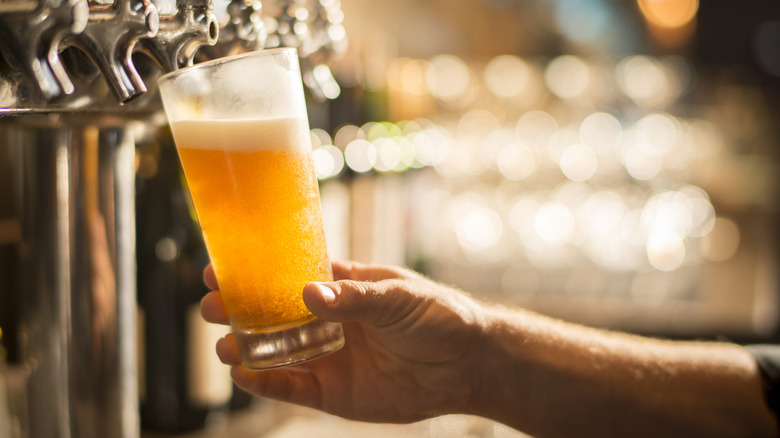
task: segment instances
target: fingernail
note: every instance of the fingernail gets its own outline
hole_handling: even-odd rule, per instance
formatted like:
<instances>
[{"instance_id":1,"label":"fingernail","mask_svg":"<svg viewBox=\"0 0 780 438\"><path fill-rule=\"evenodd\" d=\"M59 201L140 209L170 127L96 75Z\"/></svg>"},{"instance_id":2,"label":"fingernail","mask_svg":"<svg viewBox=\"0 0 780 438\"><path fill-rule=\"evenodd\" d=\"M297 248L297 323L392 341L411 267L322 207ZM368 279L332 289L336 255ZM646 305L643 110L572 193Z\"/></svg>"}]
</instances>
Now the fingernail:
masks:
<instances>
[{"instance_id":1,"label":"fingernail","mask_svg":"<svg viewBox=\"0 0 780 438\"><path fill-rule=\"evenodd\" d=\"M321 283L316 283L316 285L319 290L324 302L326 303L330 303L335 302L336 296L333 290L325 285Z\"/></svg>"}]
</instances>

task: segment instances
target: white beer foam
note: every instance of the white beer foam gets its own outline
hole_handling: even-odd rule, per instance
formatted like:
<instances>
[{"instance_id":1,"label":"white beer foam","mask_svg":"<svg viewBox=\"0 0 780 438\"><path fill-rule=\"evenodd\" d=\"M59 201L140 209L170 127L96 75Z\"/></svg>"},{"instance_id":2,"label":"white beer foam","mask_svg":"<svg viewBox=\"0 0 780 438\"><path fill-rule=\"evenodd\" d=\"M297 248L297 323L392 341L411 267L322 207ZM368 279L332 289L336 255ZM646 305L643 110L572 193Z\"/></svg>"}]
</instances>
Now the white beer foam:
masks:
<instances>
[{"instance_id":1,"label":"white beer foam","mask_svg":"<svg viewBox=\"0 0 780 438\"><path fill-rule=\"evenodd\" d=\"M278 150L285 151L307 153L311 151L311 139L307 120L303 118L279 118L275 119L249 119L227 120L205 119L182 120L171 122L171 128L177 148L194 148L198 149L248 152L265 150L272 151Z\"/></svg>"}]
</instances>

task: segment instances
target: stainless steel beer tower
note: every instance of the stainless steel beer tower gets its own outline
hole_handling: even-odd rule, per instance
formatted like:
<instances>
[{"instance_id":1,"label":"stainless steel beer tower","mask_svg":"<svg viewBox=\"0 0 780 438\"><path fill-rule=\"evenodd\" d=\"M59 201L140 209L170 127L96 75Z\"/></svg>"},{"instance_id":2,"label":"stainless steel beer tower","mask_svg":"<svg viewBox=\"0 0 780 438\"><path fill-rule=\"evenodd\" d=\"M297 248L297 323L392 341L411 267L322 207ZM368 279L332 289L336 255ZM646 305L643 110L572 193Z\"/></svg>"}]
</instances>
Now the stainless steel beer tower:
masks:
<instances>
[{"instance_id":1,"label":"stainless steel beer tower","mask_svg":"<svg viewBox=\"0 0 780 438\"><path fill-rule=\"evenodd\" d=\"M20 229L17 238L0 240L0 245L12 245L18 268L6 275L16 278L12 285L0 285L0 306L14 306L13 327L1 327L14 334L18 352L13 368L24 380L22 387L6 390L13 420L13 435L35 438L89 438L136 437L140 435L138 414L134 213L135 144L161 124L160 105L153 86L156 76L205 59L276 45L296 45L309 66L323 65L340 44L328 35L328 26L340 26L340 10L328 18L327 8L340 7L337 1L279 1L273 5L277 15L261 19L259 2L233 0L225 4L227 20L220 25L214 15L212 0L177 0L173 13L161 14L164 5L145 0L0 0L0 164L11 171L0 188L7 195L13 215L0 221ZM318 87L333 87L332 77L320 74L308 85L318 97ZM289 21L308 16L308 26L291 26ZM311 8L312 14L292 14L292 8Z\"/></svg>"}]
</instances>

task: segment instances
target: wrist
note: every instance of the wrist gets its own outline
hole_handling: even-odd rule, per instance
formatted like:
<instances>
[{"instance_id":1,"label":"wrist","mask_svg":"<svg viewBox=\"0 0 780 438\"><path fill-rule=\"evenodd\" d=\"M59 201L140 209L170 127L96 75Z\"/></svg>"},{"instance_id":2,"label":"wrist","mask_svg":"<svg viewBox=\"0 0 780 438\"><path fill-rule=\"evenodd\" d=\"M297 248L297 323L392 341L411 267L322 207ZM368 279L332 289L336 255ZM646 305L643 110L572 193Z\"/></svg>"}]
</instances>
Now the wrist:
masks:
<instances>
[{"instance_id":1,"label":"wrist","mask_svg":"<svg viewBox=\"0 0 780 438\"><path fill-rule=\"evenodd\" d=\"M516 348L524 342L525 337L515 318L509 318L503 309L483 305L479 324L475 327L477 343L471 358L472 363L468 379L472 388L471 396L464 413L485 417L504 422L500 413L507 404L514 405L517 409L518 394L516 390L518 383L516 376L523 371L516 368L518 362L516 356Z\"/></svg>"}]
</instances>

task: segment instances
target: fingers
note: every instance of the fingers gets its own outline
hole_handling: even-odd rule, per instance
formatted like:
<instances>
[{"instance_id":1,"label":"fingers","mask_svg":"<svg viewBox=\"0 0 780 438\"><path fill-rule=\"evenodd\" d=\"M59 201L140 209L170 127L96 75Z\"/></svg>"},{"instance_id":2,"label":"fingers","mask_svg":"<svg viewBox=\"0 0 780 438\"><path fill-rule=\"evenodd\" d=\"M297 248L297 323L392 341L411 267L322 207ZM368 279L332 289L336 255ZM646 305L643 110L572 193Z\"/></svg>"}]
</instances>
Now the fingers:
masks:
<instances>
[{"instance_id":1,"label":"fingers","mask_svg":"<svg viewBox=\"0 0 780 438\"><path fill-rule=\"evenodd\" d=\"M377 281L394 278L411 278L415 276L413 272L399 267L378 265L368 265L356 262L348 261L332 261L333 276L337 280L342 280L346 279L360 281Z\"/></svg>"},{"instance_id":2,"label":"fingers","mask_svg":"<svg viewBox=\"0 0 780 438\"><path fill-rule=\"evenodd\" d=\"M240 388L255 395L316 408L320 407L321 401L321 394L320 385L315 375L300 368L291 368L264 370L260 371L246 369L241 364L237 346L233 334L228 334L217 342L216 349L218 356L223 363L231 366L231 377Z\"/></svg>"},{"instance_id":3,"label":"fingers","mask_svg":"<svg viewBox=\"0 0 780 438\"><path fill-rule=\"evenodd\" d=\"M219 287L214 269L212 264L209 264L204 270L203 275L203 279L206 286L213 290L218 290Z\"/></svg>"},{"instance_id":4,"label":"fingers","mask_svg":"<svg viewBox=\"0 0 780 438\"><path fill-rule=\"evenodd\" d=\"M229 324L229 319L225 309L221 294L219 291L211 291L204 296L201 300L201 313L203 317L207 322L221 324Z\"/></svg>"},{"instance_id":5,"label":"fingers","mask_svg":"<svg viewBox=\"0 0 780 438\"><path fill-rule=\"evenodd\" d=\"M389 325L402 319L422 302L422 297L411 290L407 281L394 279L374 282L347 280L325 283L310 283L305 286L303 292L304 304L317 316L327 321L346 322L354 321L379 326Z\"/></svg>"},{"instance_id":6,"label":"fingers","mask_svg":"<svg viewBox=\"0 0 780 438\"><path fill-rule=\"evenodd\" d=\"M219 339L216 344L216 352L221 362L228 365L237 365L241 363L240 357L237 345L233 334L231 333Z\"/></svg>"},{"instance_id":7,"label":"fingers","mask_svg":"<svg viewBox=\"0 0 780 438\"><path fill-rule=\"evenodd\" d=\"M313 408L322 409L322 394L321 385L314 373L291 368L274 369L258 371L246 369L242 366L232 366L231 371L231 376L234 382L242 389L250 393L263 397L292 403Z\"/></svg>"}]
</instances>

